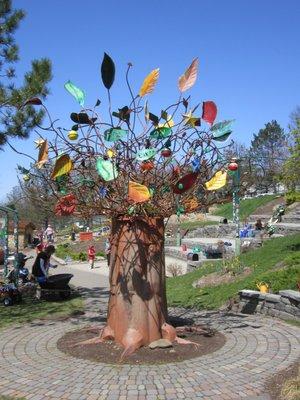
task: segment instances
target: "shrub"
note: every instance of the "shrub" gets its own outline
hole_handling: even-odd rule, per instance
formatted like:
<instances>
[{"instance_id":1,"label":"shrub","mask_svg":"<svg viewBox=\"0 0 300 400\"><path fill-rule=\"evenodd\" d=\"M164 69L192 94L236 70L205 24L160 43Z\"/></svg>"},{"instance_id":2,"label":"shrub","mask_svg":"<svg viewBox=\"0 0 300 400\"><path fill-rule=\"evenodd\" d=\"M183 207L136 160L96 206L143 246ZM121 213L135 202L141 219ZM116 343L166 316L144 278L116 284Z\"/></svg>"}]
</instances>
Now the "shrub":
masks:
<instances>
[{"instance_id":1,"label":"shrub","mask_svg":"<svg viewBox=\"0 0 300 400\"><path fill-rule=\"evenodd\" d=\"M285 196L286 200L286 204L289 205L290 205L296 202L300 202L300 192L298 191L292 191L287 193L286 194Z\"/></svg>"},{"instance_id":2,"label":"shrub","mask_svg":"<svg viewBox=\"0 0 300 400\"><path fill-rule=\"evenodd\" d=\"M182 274L182 267L180 265L176 264L170 264L167 266L167 270L173 277L178 276Z\"/></svg>"}]
</instances>

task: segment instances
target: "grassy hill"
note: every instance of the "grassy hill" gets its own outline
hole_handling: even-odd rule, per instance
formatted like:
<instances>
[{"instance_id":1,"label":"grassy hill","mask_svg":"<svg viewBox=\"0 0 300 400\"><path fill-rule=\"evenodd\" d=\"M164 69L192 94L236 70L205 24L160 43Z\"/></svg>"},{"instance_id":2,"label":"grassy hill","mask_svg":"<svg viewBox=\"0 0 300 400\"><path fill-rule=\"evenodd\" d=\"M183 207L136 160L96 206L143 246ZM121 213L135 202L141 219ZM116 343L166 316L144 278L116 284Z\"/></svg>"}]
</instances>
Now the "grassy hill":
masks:
<instances>
[{"instance_id":1,"label":"grassy hill","mask_svg":"<svg viewBox=\"0 0 300 400\"><path fill-rule=\"evenodd\" d=\"M278 197L278 195L266 195L260 197L242 200L240 204L240 218L241 220L245 219L255 212L259 207L263 206L272 201ZM232 203L225 203L227 204L219 205L213 213L215 215L229 219L232 219L233 210L232 209Z\"/></svg>"},{"instance_id":2,"label":"grassy hill","mask_svg":"<svg viewBox=\"0 0 300 400\"><path fill-rule=\"evenodd\" d=\"M206 286L201 289L192 287L192 283L204 276L214 272L222 273L222 262L208 264L186 275L167 279L167 290L168 304L174 306L195 307L201 309L213 309L218 308L222 305L230 298L237 295L238 291L244 289L256 289L256 282L264 281L270 284L271 288L274 293L284 289L296 289L297 282L300 281L300 234L280 238L276 238L266 241L261 248L241 255L240 260L241 264L251 269L249 276L237 275L235 281L230 283L224 283L217 286Z\"/></svg>"}]
</instances>

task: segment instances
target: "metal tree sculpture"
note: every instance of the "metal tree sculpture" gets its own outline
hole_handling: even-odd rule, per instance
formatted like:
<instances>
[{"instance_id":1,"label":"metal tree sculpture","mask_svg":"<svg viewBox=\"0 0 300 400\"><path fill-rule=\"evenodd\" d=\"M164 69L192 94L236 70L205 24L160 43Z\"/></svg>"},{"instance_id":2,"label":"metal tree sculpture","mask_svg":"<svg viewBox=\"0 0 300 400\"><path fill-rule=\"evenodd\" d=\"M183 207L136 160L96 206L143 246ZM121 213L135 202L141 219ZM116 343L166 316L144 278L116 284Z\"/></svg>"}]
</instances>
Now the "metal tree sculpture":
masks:
<instances>
[{"instance_id":1,"label":"metal tree sculpture","mask_svg":"<svg viewBox=\"0 0 300 400\"><path fill-rule=\"evenodd\" d=\"M108 94L109 110L109 122L104 122L96 110L100 105L99 99L93 109L84 108L78 113L72 113L70 117L74 124L70 130L57 128L49 115L50 125L46 128L47 136L41 135L37 143L39 147L39 156L36 164L51 188L53 195L57 196L56 215L69 215L77 211L86 217L101 214L110 215L112 220L110 275L110 294L107 325L95 341L113 339L125 346L123 356L142 346L162 337L173 340L177 339L175 329L167 324L167 308L165 284L164 239L164 218L171 215L192 212L213 201L212 191L226 185L226 171L222 167L222 147L218 142L225 141L231 133L231 120L214 124L217 112L216 105L211 101L203 102L201 115L197 114L200 104L190 106L190 97L183 98L183 93L193 86L197 77L198 59L194 60L178 81L180 96L177 102L163 109L159 115L153 115L144 99L153 91L159 77L159 69L153 70L142 83L139 93L135 96L129 83L129 72L132 66L128 64L126 80L131 98L130 103L112 112L110 91L115 75L115 66L111 58L105 53L101 67L102 80ZM70 81L64 86L84 107L85 93ZM26 171L25 180L31 180L31 171ZM39 99L30 99L26 104L39 103ZM52 171L48 174L50 164Z\"/></svg>"}]
</instances>

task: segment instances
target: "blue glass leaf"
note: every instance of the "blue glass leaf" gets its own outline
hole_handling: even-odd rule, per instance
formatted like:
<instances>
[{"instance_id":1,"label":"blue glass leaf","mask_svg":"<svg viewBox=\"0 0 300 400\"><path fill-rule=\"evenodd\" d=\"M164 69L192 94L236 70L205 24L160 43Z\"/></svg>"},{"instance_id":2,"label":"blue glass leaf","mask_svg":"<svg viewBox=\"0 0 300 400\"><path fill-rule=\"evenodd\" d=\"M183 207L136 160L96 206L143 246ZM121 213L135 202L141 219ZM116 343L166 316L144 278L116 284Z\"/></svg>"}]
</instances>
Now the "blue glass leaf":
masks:
<instances>
[{"instance_id":1,"label":"blue glass leaf","mask_svg":"<svg viewBox=\"0 0 300 400\"><path fill-rule=\"evenodd\" d=\"M194 158L194 160L192 162L192 168L193 172L196 172L200 170L200 159L198 158Z\"/></svg>"},{"instance_id":2,"label":"blue glass leaf","mask_svg":"<svg viewBox=\"0 0 300 400\"><path fill-rule=\"evenodd\" d=\"M100 187L99 190L99 195L101 198L105 198L107 194L108 191L106 187Z\"/></svg>"}]
</instances>

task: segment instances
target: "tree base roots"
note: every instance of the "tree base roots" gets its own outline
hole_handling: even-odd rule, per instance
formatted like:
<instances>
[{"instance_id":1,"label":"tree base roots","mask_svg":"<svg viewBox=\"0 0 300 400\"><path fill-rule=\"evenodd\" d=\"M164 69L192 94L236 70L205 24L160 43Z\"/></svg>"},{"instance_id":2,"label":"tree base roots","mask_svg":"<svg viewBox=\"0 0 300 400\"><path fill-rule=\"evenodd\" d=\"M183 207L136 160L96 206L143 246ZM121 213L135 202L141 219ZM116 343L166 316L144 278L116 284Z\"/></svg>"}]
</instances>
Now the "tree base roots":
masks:
<instances>
[{"instance_id":1,"label":"tree base roots","mask_svg":"<svg viewBox=\"0 0 300 400\"><path fill-rule=\"evenodd\" d=\"M168 340L172 343L176 342L177 344L199 346L198 343L185 339L179 336L184 336L185 333L194 333L198 335L212 336L216 333L212 329L198 325L188 326L183 326L175 328L167 323L164 323L161 328L162 338ZM145 345L142 334L137 329L129 328L123 338L120 344L124 347L124 350L119 361L123 361L128 356L135 352L139 348ZM105 341L110 341L115 339L114 331L108 326L103 327L90 327L85 330L91 332L99 334L96 337L91 339L79 342L73 345L74 347L95 344L99 344Z\"/></svg>"}]
</instances>

